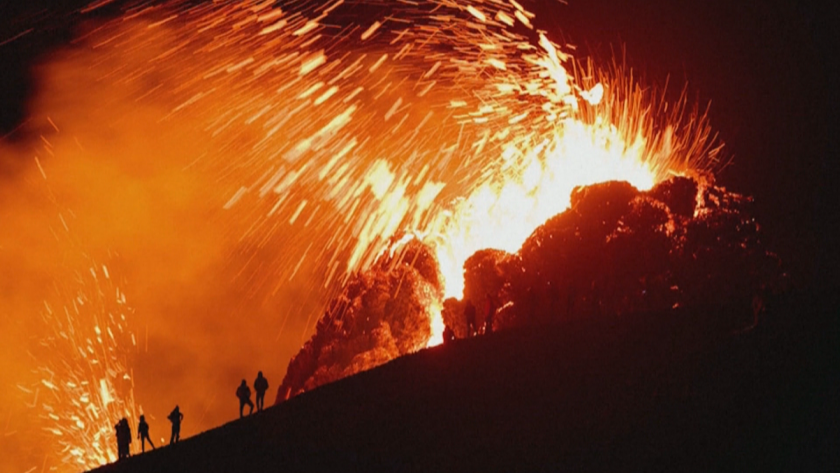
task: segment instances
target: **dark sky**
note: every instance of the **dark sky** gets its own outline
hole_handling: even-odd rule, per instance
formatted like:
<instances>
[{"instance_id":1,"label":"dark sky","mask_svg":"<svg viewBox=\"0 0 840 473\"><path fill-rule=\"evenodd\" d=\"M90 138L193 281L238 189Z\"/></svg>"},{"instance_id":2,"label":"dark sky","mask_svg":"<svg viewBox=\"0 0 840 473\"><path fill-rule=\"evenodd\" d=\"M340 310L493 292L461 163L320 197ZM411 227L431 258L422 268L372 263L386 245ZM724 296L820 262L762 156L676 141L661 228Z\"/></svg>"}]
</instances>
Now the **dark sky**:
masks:
<instances>
[{"instance_id":1,"label":"dark sky","mask_svg":"<svg viewBox=\"0 0 840 473\"><path fill-rule=\"evenodd\" d=\"M831 228L837 228L837 215L830 191L836 177L836 124L837 70L834 45L839 44L832 16L825 7L796 1L734 2L721 0L682 2L631 0L574 1L554 20L584 48L606 57L624 44L628 65L647 76L649 83L661 84L670 75L669 87L675 94L687 82L690 97L697 97L702 105L711 101L710 122L726 145L725 151L734 161L718 177L729 189L754 196L759 216L773 244L808 284L818 283L828 289L824 276L835 269L836 255Z\"/></svg>"}]
</instances>

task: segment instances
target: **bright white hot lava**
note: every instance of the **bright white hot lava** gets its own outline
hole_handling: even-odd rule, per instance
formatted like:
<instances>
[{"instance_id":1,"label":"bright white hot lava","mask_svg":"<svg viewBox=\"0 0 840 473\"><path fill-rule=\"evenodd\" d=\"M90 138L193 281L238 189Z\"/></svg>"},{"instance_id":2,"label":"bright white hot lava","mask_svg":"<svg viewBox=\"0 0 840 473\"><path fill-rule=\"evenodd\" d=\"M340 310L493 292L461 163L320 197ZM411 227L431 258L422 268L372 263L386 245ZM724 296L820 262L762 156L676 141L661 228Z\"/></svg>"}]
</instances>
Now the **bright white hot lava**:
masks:
<instances>
[{"instance_id":1,"label":"bright white hot lava","mask_svg":"<svg viewBox=\"0 0 840 473\"><path fill-rule=\"evenodd\" d=\"M703 115L683 113L683 103L668 105L617 72L582 66L537 26L538 17L514 0L470 0L289 2L224 0L200 3L175 0L158 5L143 5L126 10L124 16L91 29L83 40L98 80L121 93L132 106L112 111L130 118L138 103L165 109L159 124L162 134L182 129L201 137L200 150L186 161L216 169L232 228L246 228L241 237L255 254L273 238L283 238L284 251L268 260L251 257L236 275L253 287L278 286L307 277L303 285L325 303L348 276L371 267L395 233L407 230L433 247L444 278L444 297L462 297L464 261L477 250L490 247L514 252L537 226L568 207L572 188L612 180L623 180L645 190L670 174L708 168L716 153ZM429 302L432 331L429 346L442 340L441 299ZM302 315L302 304L289 308L291 317ZM547 7L563 9L560 2Z\"/></svg>"}]
</instances>

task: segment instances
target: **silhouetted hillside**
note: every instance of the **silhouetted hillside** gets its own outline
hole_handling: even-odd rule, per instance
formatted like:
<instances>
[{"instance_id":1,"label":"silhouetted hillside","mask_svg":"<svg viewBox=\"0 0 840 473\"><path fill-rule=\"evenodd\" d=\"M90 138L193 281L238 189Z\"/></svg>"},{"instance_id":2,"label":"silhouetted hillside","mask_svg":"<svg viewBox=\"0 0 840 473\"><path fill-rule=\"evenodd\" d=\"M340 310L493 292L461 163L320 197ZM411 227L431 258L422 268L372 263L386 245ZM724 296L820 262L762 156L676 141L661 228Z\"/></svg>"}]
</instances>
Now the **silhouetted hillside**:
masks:
<instances>
[{"instance_id":1,"label":"silhouetted hillside","mask_svg":"<svg viewBox=\"0 0 840 473\"><path fill-rule=\"evenodd\" d=\"M508 331L425 350L299 396L259 414L184 440L180 445L164 448L95 470L99 472L346 471L563 471L836 471L838 440L835 371L828 356L836 350L837 331L830 315L803 297L774 303L757 329L720 335L723 324L737 318L723 309L643 314ZM236 401L231 393L231 411Z\"/></svg>"}]
</instances>

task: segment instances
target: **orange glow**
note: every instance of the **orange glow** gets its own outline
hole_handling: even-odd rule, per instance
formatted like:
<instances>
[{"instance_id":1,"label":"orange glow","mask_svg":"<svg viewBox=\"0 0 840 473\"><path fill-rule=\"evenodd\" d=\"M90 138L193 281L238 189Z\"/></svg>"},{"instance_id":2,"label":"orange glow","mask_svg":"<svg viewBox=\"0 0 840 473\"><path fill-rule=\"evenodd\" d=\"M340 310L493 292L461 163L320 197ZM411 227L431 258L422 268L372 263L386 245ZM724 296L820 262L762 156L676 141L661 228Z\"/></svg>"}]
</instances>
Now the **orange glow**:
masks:
<instances>
[{"instance_id":1,"label":"orange glow","mask_svg":"<svg viewBox=\"0 0 840 473\"><path fill-rule=\"evenodd\" d=\"M18 386L22 390L33 396L33 404L40 408L44 431L54 437L62 463L71 469L84 469L112 462L117 459L117 450L113 440L114 425L125 416L133 425L138 415L134 400L134 382L130 365L131 352L136 346L136 339L128 325L133 311L127 303L125 295L114 281L107 266L93 263L87 270L76 273L72 279L73 283L61 288L56 298L57 307L45 300L43 314L45 323L54 333L43 340L42 345L52 355L44 366L39 367L40 383L37 387Z\"/></svg>"},{"instance_id":2,"label":"orange glow","mask_svg":"<svg viewBox=\"0 0 840 473\"><path fill-rule=\"evenodd\" d=\"M66 367L51 355L37 361L55 375L42 378L40 389L53 397L47 449L69 471L114 460L113 417L135 418L134 397L159 419L152 427L155 437L166 432L165 415L177 401L186 413L185 436L220 425L230 414L208 393L228 390L227 379L205 379L217 373L256 371L254 354L238 350L246 345L263 354L260 363L282 365L311 333L326 303L349 275L369 268L388 247L389 237L403 230L434 248L444 279L444 297L463 297L463 261L485 247L515 252L534 229L569 206L570 193L577 186L621 179L646 190L670 174L707 168L716 155L703 115L683 116L683 102L666 107L621 71L605 71L581 64L531 23L535 16L516 2L430 0L422 2L381 2L359 14L354 1L298 2L278 6L261 0L193 2L175 1L139 9L83 32L79 47L57 54L41 71L46 90L31 107L53 124L36 138L37 164L21 181L50 180L58 206L79 213L75 226L96 255L115 247L126 262L133 283L132 300L153 349L174 351L149 354L168 366L133 366L125 354L137 343L111 310L75 309L75 294L121 294L97 265L82 287L60 296L76 335L55 340L104 353ZM442 343L442 300L428 300L431 334L426 346ZM48 297L33 289L29 303L8 304L23 315ZM40 266L52 268L65 254L55 251L34 271L27 260L19 265L43 278ZM0 235L0 258L3 248L33 247L21 237ZM14 195L16 214L29 216L28 199ZM264 326L245 325L257 313ZM209 328L192 338L194 327ZM157 369L170 377L148 376ZM28 403L37 393L27 386ZM131 389L113 387L130 380Z\"/></svg>"}]
</instances>

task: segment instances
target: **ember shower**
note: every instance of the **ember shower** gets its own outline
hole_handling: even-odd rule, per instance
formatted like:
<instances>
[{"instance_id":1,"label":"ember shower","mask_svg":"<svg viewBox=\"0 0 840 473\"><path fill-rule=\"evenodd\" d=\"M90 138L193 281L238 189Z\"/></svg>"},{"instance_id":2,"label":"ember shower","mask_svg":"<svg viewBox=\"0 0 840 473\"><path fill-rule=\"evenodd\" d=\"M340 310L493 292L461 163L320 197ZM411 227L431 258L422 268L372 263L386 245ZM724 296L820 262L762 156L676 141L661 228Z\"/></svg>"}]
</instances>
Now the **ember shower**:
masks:
<instances>
[{"instance_id":1,"label":"ember shower","mask_svg":"<svg viewBox=\"0 0 840 473\"><path fill-rule=\"evenodd\" d=\"M272 294L291 281L306 287L306 296L325 304L353 275L371 268L391 247L395 234L422 241L433 253L442 277L440 288L424 288L429 337L411 350L441 341L443 298L463 296L463 263L477 251L486 248L515 252L538 225L567 208L574 187L621 179L644 191L670 176L708 171L716 164L717 149L703 115L683 110L683 103L669 105L618 72L574 61L566 47L535 27L539 19L514 0L393 2L389 1L339 2L320 3L243 1L143 3L125 9L122 17L88 27L76 42L93 61L97 82L125 91L127 103L162 105L167 111L157 124L161 131L188 128L197 145L182 165L186 174L198 168L215 175L215 188L207 189L218 198L231 231L243 243L226 256L236 261L235 274L256 295ZM306 336L320 313L302 312L295 300L285 316L308 318ZM272 252L268 242L278 238L283 242L281 252ZM560 2L549 6L562 15Z\"/></svg>"},{"instance_id":2,"label":"ember shower","mask_svg":"<svg viewBox=\"0 0 840 473\"><path fill-rule=\"evenodd\" d=\"M621 178L643 189L673 172L682 173L708 166L710 142L704 124L691 120L656 123L649 115L654 104L638 102L640 92L620 82L617 91L593 70L576 85L567 71L570 58L530 23L534 15L514 1L460 3L441 1L413 3L336 1L307 7L260 2L177 3L127 12L128 21L115 21L92 33L90 42L115 69L106 79L136 84L143 96L163 96L172 106L168 120L197 119L227 158L215 164L228 181L242 183L224 206L253 220L249 233L274 233L280 223L291 225L289 252L273 263L278 269L273 281L290 280L305 261L319 261L326 269L322 287L332 288L345 274L368 267L397 230L409 230L433 242L447 278L445 295L459 295L461 263L474 251L488 247L516 249L532 229L567 206L572 187ZM142 58L134 70L119 59L125 55ZM242 200L254 196L262 207L255 211Z\"/></svg>"}]
</instances>

